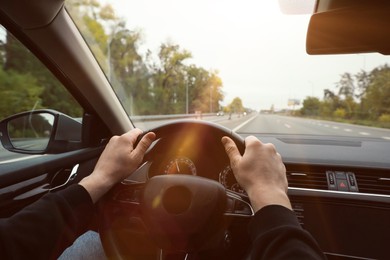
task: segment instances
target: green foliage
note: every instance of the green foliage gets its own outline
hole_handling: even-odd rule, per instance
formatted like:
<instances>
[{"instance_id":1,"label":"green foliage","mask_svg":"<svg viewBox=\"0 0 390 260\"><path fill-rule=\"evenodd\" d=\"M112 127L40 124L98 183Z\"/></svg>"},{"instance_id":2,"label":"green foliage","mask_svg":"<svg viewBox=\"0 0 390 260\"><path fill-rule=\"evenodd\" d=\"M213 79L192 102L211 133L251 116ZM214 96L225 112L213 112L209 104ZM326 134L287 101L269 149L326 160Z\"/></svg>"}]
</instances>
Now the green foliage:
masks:
<instances>
[{"instance_id":1,"label":"green foliage","mask_svg":"<svg viewBox=\"0 0 390 260\"><path fill-rule=\"evenodd\" d=\"M384 123L390 123L390 114L385 114L387 113L383 114L378 118L379 122Z\"/></svg>"},{"instance_id":2,"label":"green foliage","mask_svg":"<svg viewBox=\"0 0 390 260\"><path fill-rule=\"evenodd\" d=\"M98 2L92 5L86 0L82 1L72 0L68 8L75 20L90 46L101 66L107 73L108 77L121 100L124 107L130 115L139 114L170 114L200 111L205 112L215 112L219 110L219 102L223 100L222 81L217 71L209 71L192 64L188 65L192 55L189 51L176 44L168 42L161 44L155 59L150 51L145 55L140 55L139 48L142 43L142 31L127 29L126 22L118 18L110 5L101 6ZM98 51L105 45L104 51ZM81 20L76 17L83 17ZM87 21L86 26L83 22Z\"/></svg>"},{"instance_id":3,"label":"green foliage","mask_svg":"<svg viewBox=\"0 0 390 260\"><path fill-rule=\"evenodd\" d=\"M142 30L129 30L126 26L126 22L117 17L111 5L103 5L97 0L68 0L67 9L78 26L100 65L107 75L124 107L130 115L167 114L182 113L200 111L204 113L218 111L223 97L223 83L217 71L205 69L190 63L192 56L191 52L174 43L162 43L156 56L149 51L146 55L140 53L139 48L142 43ZM6 40L0 43L0 90L2 101L0 105L0 118L19 112L36 108L51 108L72 116L78 117L82 116L82 109L69 93L53 75L23 46L12 36L12 35L8 34ZM238 111L243 111L242 102L234 108Z\"/></svg>"},{"instance_id":4,"label":"green foliage","mask_svg":"<svg viewBox=\"0 0 390 260\"><path fill-rule=\"evenodd\" d=\"M108 38L104 31L102 24L101 24L97 21L86 15L83 18L85 25L88 27L91 34L86 34L86 37L90 37L93 39L86 39L87 43L93 41L99 45L100 49L106 49L107 47L107 42Z\"/></svg>"},{"instance_id":5,"label":"green foliage","mask_svg":"<svg viewBox=\"0 0 390 260\"><path fill-rule=\"evenodd\" d=\"M336 109L333 113L333 116L336 118L342 119L345 118L347 113L346 113L345 109L341 108Z\"/></svg>"},{"instance_id":6,"label":"green foliage","mask_svg":"<svg viewBox=\"0 0 390 260\"><path fill-rule=\"evenodd\" d=\"M321 103L319 99L315 97L307 97L303 102L303 106L301 109L301 115L312 116L318 116L320 111L320 107Z\"/></svg>"},{"instance_id":7,"label":"green foliage","mask_svg":"<svg viewBox=\"0 0 390 260\"><path fill-rule=\"evenodd\" d=\"M228 106L229 110L229 112L236 113L240 113L244 112L244 107L242 101L239 97L235 97L232 101Z\"/></svg>"},{"instance_id":8,"label":"green foliage","mask_svg":"<svg viewBox=\"0 0 390 260\"><path fill-rule=\"evenodd\" d=\"M40 108L48 108L57 110L72 116L81 116L83 112L81 108L61 84L42 64L36 57L9 33L7 33L6 41L1 44L2 54L4 62L2 68L0 68L0 91L2 98L2 102L0 106L0 116L5 117L20 112Z\"/></svg>"},{"instance_id":9,"label":"green foliage","mask_svg":"<svg viewBox=\"0 0 390 260\"><path fill-rule=\"evenodd\" d=\"M4 118L13 114L32 109L41 107L41 100L40 96L43 92L43 88L38 83L37 79L30 74L24 74L11 70L5 71L0 67L0 93L2 100L0 103L0 118Z\"/></svg>"},{"instance_id":10,"label":"green foliage","mask_svg":"<svg viewBox=\"0 0 390 260\"><path fill-rule=\"evenodd\" d=\"M341 79L340 80L337 84L336 87L339 88L339 96L344 96L345 98L354 96L355 92L355 87L354 80L353 76L349 73L345 73L341 75Z\"/></svg>"},{"instance_id":11,"label":"green foliage","mask_svg":"<svg viewBox=\"0 0 390 260\"><path fill-rule=\"evenodd\" d=\"M354 75L347 73L342 74L340 80L337 84L338 94L329 89L324 89L324 96L323 101L313 97L307 97L304 101L300 113L303 116L313 116L328 119L341 119L366 125L372 125L384 127L390 127L390 67L386 64L373 69L371 72L361 71Z\"/></svg>"},{"instance_id":12,"label":"green foliage","mask_svg":"<svg viewBox=\"0 0 390 260\"><path fill-rule=\"evenodd\" d=\"M386 65L375 69L371 72L370 83L368 86L364 97L370 112L371 118L377 118L381 115L386 113L390 113L390 68Z\"/></svg>"}]
</instances>

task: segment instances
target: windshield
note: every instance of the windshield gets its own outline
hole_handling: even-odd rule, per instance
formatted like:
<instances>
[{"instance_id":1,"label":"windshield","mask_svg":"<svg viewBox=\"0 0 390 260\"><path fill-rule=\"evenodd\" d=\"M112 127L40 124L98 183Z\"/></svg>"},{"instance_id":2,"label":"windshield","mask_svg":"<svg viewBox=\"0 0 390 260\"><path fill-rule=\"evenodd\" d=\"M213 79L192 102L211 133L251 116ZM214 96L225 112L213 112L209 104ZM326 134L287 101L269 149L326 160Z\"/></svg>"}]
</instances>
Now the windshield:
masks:
<instances>
[{"instance_id":1,"label":"windshield","mask_svg":"<svg viewBox=\"0 0 390 260\"><path fill-rule=\"evenodd\" d=\"M171 120L194 118L215 122L240 133L301 134L370 137L390 139L390 132L384 128L390 128L390 69L387 64L389 57L379 54L361 54L314 56L306 54L305 45L308 22L315 3L310 0L304 14L294 15L282 14L278 1L247 0L243 1L209 0L184 1L180 0L112 1L95 0L89 1L67 1L67 8L96 57L126 111L136 126L142 129L148 129Z\"/></svg>"}]
</instances>

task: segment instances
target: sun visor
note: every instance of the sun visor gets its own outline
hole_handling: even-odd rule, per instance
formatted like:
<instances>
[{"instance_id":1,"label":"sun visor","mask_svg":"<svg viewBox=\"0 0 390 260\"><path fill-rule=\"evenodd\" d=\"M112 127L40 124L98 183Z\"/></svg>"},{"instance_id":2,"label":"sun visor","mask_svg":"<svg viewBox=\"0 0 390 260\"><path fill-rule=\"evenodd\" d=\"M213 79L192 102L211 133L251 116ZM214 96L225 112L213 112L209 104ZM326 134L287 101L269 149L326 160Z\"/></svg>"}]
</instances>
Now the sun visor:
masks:
<instances>
[{"instance_id":1,"label":"sun visor","mask_svg":"<svg viewBox=\"0 0 390 260\"><path fill-rule=\"evenodd\" d=\"M307 53L312 55L325 54L340 54L361 53L376 52L388 55L390 54L390 1L387 3L380 0L381 4L375 4L376 2L366 1L367 4L363 5L359 4L354 6L353 5L337 9L333 9L326 11L313 14L310 20L307 34L306 47Z\"/></svg>"},{"instance_id":2,"label":"sun visor","mask_svg":"<svg viewBox=\"0 0 390 260\"><path fill-rule=\"evenodd\" d=\"M42 27L50 24L60 11L64 4L64 0L11 0L7 1L3 1L1 7L1 11L9 17L16 24L20 27L24 29L32 29Z\"/></svg>"}]
</instances>

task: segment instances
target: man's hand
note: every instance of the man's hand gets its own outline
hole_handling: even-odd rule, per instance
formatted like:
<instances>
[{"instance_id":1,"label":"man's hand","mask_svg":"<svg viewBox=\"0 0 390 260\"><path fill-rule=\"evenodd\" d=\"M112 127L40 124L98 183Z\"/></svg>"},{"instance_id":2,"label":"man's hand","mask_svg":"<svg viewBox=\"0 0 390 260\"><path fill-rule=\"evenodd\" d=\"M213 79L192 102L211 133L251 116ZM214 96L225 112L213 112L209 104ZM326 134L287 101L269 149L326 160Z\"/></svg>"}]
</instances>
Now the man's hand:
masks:
<instances>
[{"instance_id":1,"label":"man's hand","mask_svg":"<svg viewBox=\"0 0 390 260\"><path fill-rule=\"evenodd\" d=\"M138 136L143 132L139 129L134 129L120 136L113 136L110 140L100 157L91 175L83 179L79 184L83 186L89 193L94 203L103 195L115 184L123 180L136 170L141 162L146 151L154 140L156 135L153 133L147 133L140 141L135 149L133 148Z\"/></svg>"},{"instance_id":2,"label":"man's hand","mask_svg":"<svg viewBox=\"0 0 390 260\"><path fill-rule=\"evenodd\" d=\"M291 205L287 195L287 191L288 185L286 175L286 170L281 158L280 154L276 152L275 146L272 144L264 144L255 137L254 136L250 136L245 139L246 150L243 156L240 154L236 145L233 140L227 137L222 137L222 142L225 148L227 154L230 160L232 170L238 183L245 189L248 195L255 212L268 205L274 204L284 206L291 209Z\"/></svg>"}]
</instances>

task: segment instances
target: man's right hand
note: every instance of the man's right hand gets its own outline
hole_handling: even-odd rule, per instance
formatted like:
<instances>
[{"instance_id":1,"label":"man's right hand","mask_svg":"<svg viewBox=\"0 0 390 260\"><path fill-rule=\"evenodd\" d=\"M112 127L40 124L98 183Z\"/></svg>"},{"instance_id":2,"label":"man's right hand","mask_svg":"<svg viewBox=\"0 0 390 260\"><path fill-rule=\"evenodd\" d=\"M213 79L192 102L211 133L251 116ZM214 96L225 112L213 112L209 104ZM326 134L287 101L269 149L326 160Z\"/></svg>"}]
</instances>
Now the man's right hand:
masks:
<instances>
[{"instance_id":1,"label":"man's right hand","mask_svg":"<svg viewBox=\"0 0 390 260\"><path fill-rule=\"evenodd\" d=\"M288 184L286 176L286 169L282 161L280 154L276 152L275 146L272 144L264 144L254 136L250 136L245 139L245 145L246 147L244 155L242 156L233 140L226 136L221 139L227 154L230 160L232 170L238 183L244 188L248 195L255 212L268 205L281 205L290 209L291 209L291 205L287 193Z\"/></svg>"}]
</instances>

